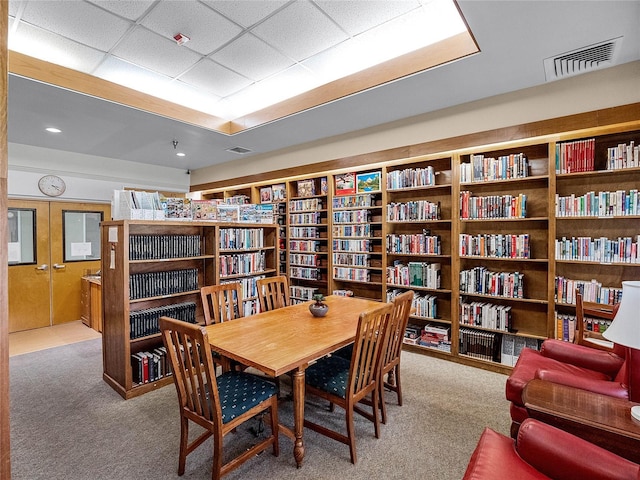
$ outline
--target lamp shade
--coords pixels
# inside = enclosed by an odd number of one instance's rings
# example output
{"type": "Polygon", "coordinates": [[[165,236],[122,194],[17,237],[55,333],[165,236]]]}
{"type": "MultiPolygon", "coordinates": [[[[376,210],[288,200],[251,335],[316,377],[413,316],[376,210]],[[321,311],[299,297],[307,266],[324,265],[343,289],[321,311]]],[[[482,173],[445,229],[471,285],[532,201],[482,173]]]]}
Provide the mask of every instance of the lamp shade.
{"type": "Polygon", "coordinates": [[[605,338],[615,343],[635,349],[640,349],[640,281],[626,281],[622,283],[622,299],[616,315],[611,324],[602,334],[605,338]]]}

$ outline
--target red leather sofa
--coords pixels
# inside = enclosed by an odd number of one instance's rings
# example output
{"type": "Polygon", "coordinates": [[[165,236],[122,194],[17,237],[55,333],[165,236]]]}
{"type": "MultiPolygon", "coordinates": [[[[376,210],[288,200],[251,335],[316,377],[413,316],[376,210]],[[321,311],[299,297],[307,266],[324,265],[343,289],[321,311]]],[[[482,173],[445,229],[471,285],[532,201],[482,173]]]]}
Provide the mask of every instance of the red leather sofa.
{"type": "Polygon", "coordinates": [[[521,425],[515,441],[488,428],[484,430],[468,464],[463,480],[523,480],[538,479],[571,480],[580,479],[587,480],[638,480],[640,476],[640,466],[615,454],[561,430],[533,419],[526,419],[521,425]]]}
{"type": "Polygon", "coordinates": [[[528,417],[522,398],[522,392],[528,381],[537,378],[632,401],[640,402],[640,352],[616,344],[612,352],[608,352],[549,338],[543,342],[541,350],[523,349],[518,360],[506,382],[506,398],[511,402],[510,411],[512,421],[511,434],[514,438],[520,423],[528,417]]]}

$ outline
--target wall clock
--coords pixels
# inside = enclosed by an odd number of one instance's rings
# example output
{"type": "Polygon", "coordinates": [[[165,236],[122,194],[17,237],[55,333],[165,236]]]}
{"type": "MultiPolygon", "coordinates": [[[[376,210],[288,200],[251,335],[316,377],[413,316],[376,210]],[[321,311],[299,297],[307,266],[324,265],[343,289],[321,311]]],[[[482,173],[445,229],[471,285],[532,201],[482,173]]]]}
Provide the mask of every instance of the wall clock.
{"type": "Polygon", "coordinates": [[[66,187],[65,181],[61,178],[55,175],[46,175],[39,179],[38,186],[41,192],[45,195],[53,197],[59,196],[65,192],[66,187]]]}

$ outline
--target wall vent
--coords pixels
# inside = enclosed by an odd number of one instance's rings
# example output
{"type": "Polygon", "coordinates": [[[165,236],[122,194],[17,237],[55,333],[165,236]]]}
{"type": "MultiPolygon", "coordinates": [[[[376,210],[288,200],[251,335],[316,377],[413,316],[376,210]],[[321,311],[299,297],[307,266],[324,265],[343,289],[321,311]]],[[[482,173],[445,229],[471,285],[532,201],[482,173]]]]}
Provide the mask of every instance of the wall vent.
{"type": "Polygon", "coordinates": [[[551,81],[588,72],[598,69],[606,68],[614,65],[623,37],[619,37],[614,39],[603,42],[548,58],[544,60],[544,65],[546,81],[551,81]]]}
{"type": "Polygon", "coordinates": [[[239,146],[235,146],[237,147],[230,148],[226,150],[226,151],[238,154],[246,154],[252,152],[252,150],[239,146]]]}

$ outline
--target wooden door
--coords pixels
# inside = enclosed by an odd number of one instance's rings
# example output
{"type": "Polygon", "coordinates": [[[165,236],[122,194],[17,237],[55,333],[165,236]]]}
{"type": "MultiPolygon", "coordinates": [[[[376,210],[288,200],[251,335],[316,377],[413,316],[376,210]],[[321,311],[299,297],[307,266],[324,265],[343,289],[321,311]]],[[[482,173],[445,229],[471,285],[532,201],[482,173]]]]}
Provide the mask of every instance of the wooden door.
{"type": "Polygon", "coordinates": [[[9,260],[8,275],[9,332],[49,326],[51,305],[49,229],[49,202],[8,200],[8,256],[9,260]]]}
{"type": "Polygon", "coordinates": [[[103,204],[69,203],[64,202],[51,202],[50,211],[50,245],[52,292],[52,307],[51,316],[53,325],[81,319],[81,277],[89,273],[96,273],[100,268],[100,222],[104,220],[110,220],[110,206],[103,204]]]}
{"type": "MultiPolygon", "coordinates": [[[[10,250],[19,262],[9,262],[9,315],[11,332],[54,325],[81,319],[81,279],[85,274],[98,272],[100,265],[100,221],[110,218],[110,205],[100,204],[36,201],[19,201],[11,200],[9,204],[10,213],[20,217],[25,225],[13,235],[15,241],[10,250]],[[37,245],[34,259],[28,256],[29,248],[24,245],[27,240],[29,216],[34,216],[33,234],[37,245]]],[[[16,225],[20,223],[14,219],[16,225]]]]}

